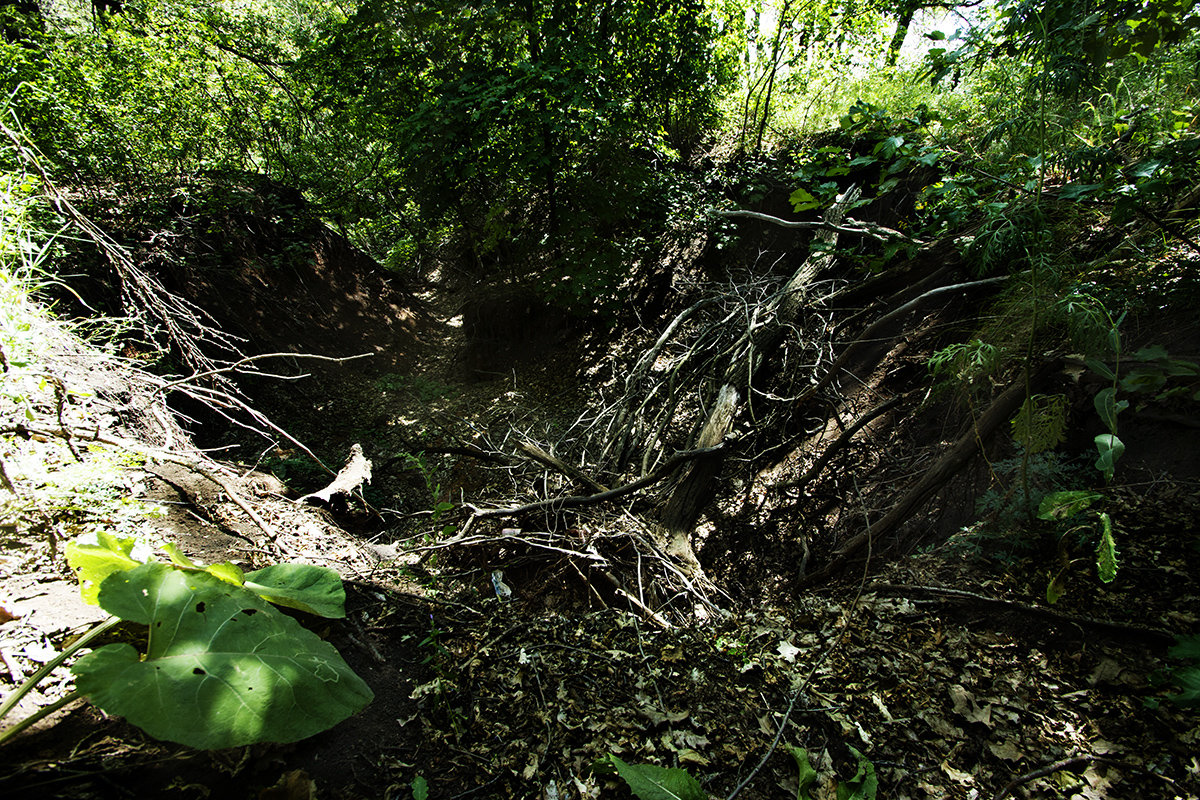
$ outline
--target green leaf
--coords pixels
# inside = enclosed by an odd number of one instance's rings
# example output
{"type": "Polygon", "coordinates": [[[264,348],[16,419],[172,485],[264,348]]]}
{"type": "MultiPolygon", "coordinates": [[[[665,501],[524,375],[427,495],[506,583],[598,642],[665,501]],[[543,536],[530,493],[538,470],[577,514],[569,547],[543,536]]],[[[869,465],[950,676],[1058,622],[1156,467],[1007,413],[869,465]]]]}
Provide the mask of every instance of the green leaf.
{"type": "Polygon", "coordinates": [[[1141,348],[1133,356],[1135,360],[1144,361],[1154,361],[1169,358],[1169,353],[1167,349],[1160,345],[1153,345],[1141,348]]]}
{"type": "Polygon", "coordinates": [[[96,534],[97,544],[92,544],[75,540],[66,544],[65,553],[68,564],[77,572],[84,601],[96,606],[101,583],[110,575],[116,572],[133,569],[143,563],[146,558],[138,558],[134,553],[140,542],[134,537],[117,537],[106,531],[101,531],[96,534]]]}
{"type": "Polygon", "coordinates": [[[413,780],[411,784],[411,788],[413,800],[428,800],[428,784],[424,776],[418,775],[413,780]]]}
{"type": "Polygon", "coordinates": [[[1099,457],[1095,463],[1095,467],[1104,475],[1107,481],[1111,481],[1115,471],[1115,464],[1125,450],[1125,446],[1118,437],[1112,434],[1100,434],[1095,437],[1094,441],[1099,453],[1099,457]]]}
{"type": "Polygon", "coordinates": [[[1068,519],[1089,507],[1096,501],[1103,499],[1103,495],[1089,490],[1080,490],[1076,491],[1064,491],[1056,492],[1046,495],[1040,502],[1037,515],[1039,519],[1050,521],[1068,519]]]}
{"type": "Polygon", "coordinates": [[[629,765],[613,754],[608,757],[620,776],[628,785],[632,793],[640,800],[706,800],[706,796],[698,782],[684,770],[675,768],[669,769],[651,765],[629,765]]]}
{"type": "Polygon", "coordinates": [[[1166,376],[1161,368],[1157,367],[1144,368],[1140,367],[1132,371],[1121,380],[1121,387],[1127,391],[1133,393],[1140,392],[1149,393],[1158,392],[1166,383],[1166,376]]]}
{"type": "Polygon", "coordinates": [[[79,690],[105,712],[122,716],[155,737],[199,748],[225,748],[266,741],[293,742],[327,729],[364,707],[374,696],[365,683],[350,670],[334,648],[247,589],[230,584],[207,573],[181,570],[154,561],[127,571],[111,574],[98,593],[101,606],[114,615],[149,626],[148,648],[144,658],[129,644],[109,644],[81,657],[72,668],[79,690]]]}
{"type": "Polygon", "coordinates": [[[1067,569],[1061,569],[1054,577],[1047,586],[1046,593],[1046,599],[1048,604],[1053,605],[1057,603],[1066,590],[1066,585],[1067,569]]]}
{"type": "Polygon", "coordinates": [[[328,618],[344,618],[345,589],[338,573],[331,569],[311,565],[290,563],[270,566],[245,575],[245,587],[273,603],[328,618]]]}
{"type": "Polygon", "coordinates": [[[798,188],[790,195],[789,200],[797,212],[819,208],[822,204],[811,193],[802,188],[798,188]]]}
{"type": "Polygon", "coordinates": [[[1200,667],[1186,667],[1172,670],[1171,679],[1182,691],[1180,693],[1168,695],[1167,699],[1178,705],[1186,707],[1200,706],[1200,667]]]}
{"type": "Polygon", "coordinates": [[[1168,359],[1164,367],[1166,374],[1170,376],[1184,376],[1191,377],[1200,376],[1200,366],[1194,362],[1177,359],[1168,359]]]}
{"type": "Polygon", "coordinates": [[[1200,661],[1200,635],[1186,636],[1176,636],[1177,643],[1168,649],[1168,654],[1171,658],[1182,659],[1189,659],[1200,661]]]}
{"type": "Polygon", "coordinates": [[[1114,434],[1118,431],[1117,415],[1129,407],[1128,401],[1116,401],[1116,389],[1109,387],[1098,391],[1094,398],[1094,405],[1103,422],[1110,432],[1114,434]]]}
{"type": "Polygon", "coordinates": [[[890,136],[879,142],[873,149],[873,153],[886,159],[894,156],[896,152],[904,143],[904,138],[899,136],[890,136]]]}
{"type": "Polygon", "coordinates": [[[1117,554],[1111,519],[1108,514],[1103,512],[1099,514],[1101,522],[1101,536],[1097,548],[1097,566],[1100,579],[1106,583],[1112,582],[1115,578],[1118,569],[1117,554]]]}
{"type": "Polygon", "coordinates": [[[852,747],[847,747],[856,758],[858,765],[856,773],[850,780],[840,784],[837,788],[837,794],[838,800],[875,800],[878,788],[878,780],[872,762],[859,751],[852,747]]]}
{"type": "Polygon", "coordinates": [[[797,800],[811,800],[808,788],[814,784],[818,777],[818,773],[811,766],[808,753],[805,749],[791,745],[785,745],[797,764],[798,772],[797,800]]]}
{"type": "Polygon", "coordinates": [[[1102,361],[1093,358],[1085,359],[1085,365],[1094,372],[1107,380],[1111,381],[1116,380],[1116,375],[1110,367],[1102,361]]]}
{"type": "Polygon", "coordinates": [[[1060,198],[1067,200],[1077,200],[1082,198],[1086,198],[1103,188],[1103,184],[1069,184],[1062,187],[1060,198]]]}
{"type": "Polygon", "coordinates": [[[244,581],[244,575],[240,569],[230,562],[226,562],[205,566],[194,561],[187,556],[173,543],[167,543],[163,547],[173,565],[183,569],[206,572],[235,585],[242,585],[244,581]]]}
{"type": "Polygon", "coordinates": [[[913,158],[914,163],[920,164],[924,166],[931,167],[935,166],[938,161],[943,154],[942,151],[934,150],[929,150],[913,158]]]}

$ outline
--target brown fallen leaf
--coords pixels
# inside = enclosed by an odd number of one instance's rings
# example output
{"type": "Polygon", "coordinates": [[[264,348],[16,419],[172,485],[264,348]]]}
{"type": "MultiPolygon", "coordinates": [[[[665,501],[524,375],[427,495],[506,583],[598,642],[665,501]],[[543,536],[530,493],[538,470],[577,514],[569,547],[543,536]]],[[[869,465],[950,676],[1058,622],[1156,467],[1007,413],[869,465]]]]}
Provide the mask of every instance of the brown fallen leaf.
{"type": "Polygon", "coordinates": [[[259,800],[316,800],[316,784],[304,770],[294,770],[283,774],[277,782],[272,786],[262,790],[259,794],[259,800]]]}

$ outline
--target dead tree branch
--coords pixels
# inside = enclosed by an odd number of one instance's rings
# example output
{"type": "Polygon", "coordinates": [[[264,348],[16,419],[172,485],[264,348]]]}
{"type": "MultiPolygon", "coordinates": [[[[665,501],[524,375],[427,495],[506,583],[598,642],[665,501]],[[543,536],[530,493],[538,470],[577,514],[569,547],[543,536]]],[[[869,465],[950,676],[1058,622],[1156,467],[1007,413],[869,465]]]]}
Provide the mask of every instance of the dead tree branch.
{"type": "Polygon", "coordinates": [[[152,323],[160,327],[170,344],[176,348],[186,363],[198,372],[222,369],[201,347],[205,342],[236,356],[241,356],[238,338],[218,329],[207,313],[191,302],[170,292],[155,278],[138,267],[127,249],[102,230],[69,202],[53,181],[34,147],[20,134],[0,121],[0,132],[10,140],[22,161],[39,176],[47,197],[56,210],[95,244],[113,268],[121,282],[123,304],[129,312],[145,312],[152,323]]]}
{"type": "Polygon", "coordinates": [[[567,463],[547,452],[532,442],[526,441],[518,443],[517,449],[532,459],[558,472],[587,487],[597,494],[602,494],[610,490],[595,480],[580,469],[567,463]]]}
{"type": "Polygon", "coordinates": [[[883,242],[899,239],[920,246],[928,246],[928,242],[915,239],[897,230],[875,223],[865,222],[853,219],[846,219],[839,224],[827,220],[815,221],[802,221],[786,220],[763,213],[745,210],[725,210],[716,212],[718,216],[730,218],[747,218],[790,229],[817,230],[867,237],[883,242]]]}
{"type": "Polygon", "coordinates": [[[596,504],[616,499],[648,487],[665,478],[681,464],[691,460],[714,454],[722,449],[722,445],[678,452],[650,473],[632,482],[610,490],[587,496],[571,496],[544,500],[516,507],[479,510],[472,515],[472,520],[507,517],[550,509],[556,511],[596,504]]]}
{"type": "MultiPolygon", "coordinates": [[[[169,391],[183,385],[192,384],[201,379],[240,371],[245,365],[270,358],[286,358],[328,361],[336,363],[343,363],[373,356],[373,353],[363,353],[346,357],[336,357],[304,353],[279,352],[244,357],[226,366],[207,370],[194,372],[189,376],[166,382],[155,388],[155,394],[169,391]]],[[[268,377],[291,379],[304,376],[288,376],[272,375],[268,377]]]]}
{"type": "Polygon", "coordinates": [[[857,433],[870,422],[904,402],[911,395],[905,394],[893,398],[874,407],[862,415],[832,443],[825,450],[813,465],[801,476],[795,480],[781,483],[773,487],[777,492],[787,489],[801,489],[822,472],[834,455],[844,448],[857,433]]]}
{"type": "MultiPolygon", "coordinates": [[[[697,447],[709,447],[723,441],[739,411],[742,387],[748,387],[768,355],[774,352],[790,330],[803,305],[806,290],[818,273],[832,266],[834,256],[826,251],[806,259],[783,288],[765,308],[756,308],[751,318],[764,320],[756,330],[753,323],[739,341],[725,369],[716,404],[707,417],[697,439],[697,447]]],[[[709,458],[689,464],[663,510],[661,519],[669,538],[668,552],[685,560],[694,561],[690,539],[691,530],[708,496],[708,486],[721,468],[721,458],[709,458]]],[[[853,186],[826,213],[824,221],[836,229],[819,231],[818,239],[829,246],[837,242],[837,229],[844,218],[847,210],[861,192],[853,186]]]]}
{"type": "Polygon", "coordinates": [[[935,586],[881,583],[869,587],[873,591],[908,597],[914,594],[935,595],[950,601],[972,604],[997,611],[1008,611],[1048,621],[1125,637],[1134,637],[1161,647],[1166,647],[1174,644],[1176,636],[1169,631],[1157,628],[1059,612],[1053,609],[984,595],[959,589],[935,586]]]}

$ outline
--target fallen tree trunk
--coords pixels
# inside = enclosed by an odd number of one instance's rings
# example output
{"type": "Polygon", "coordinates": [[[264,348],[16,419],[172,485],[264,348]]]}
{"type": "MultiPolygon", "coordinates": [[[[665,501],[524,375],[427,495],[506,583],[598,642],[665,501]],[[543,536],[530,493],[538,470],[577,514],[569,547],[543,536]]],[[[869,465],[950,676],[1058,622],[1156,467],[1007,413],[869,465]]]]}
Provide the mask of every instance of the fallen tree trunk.
{"type": "MultiPolygon", "coordinates": [[[[822,582],[845,567],[851,559],[868,546],[892,533],[929,499],[931,495],[959,471],[1005,423],[1014,415],[1026,398],[1027,380],[1022,376],[997,397],[966,434],[960,437],[889,510],[881,519],[874,523],[866,521],[865,530],[842,544],[823,568],[802,577],[800,587],[822,582]]],[[[1031,386],[1037,384],[1053,371],[1055,363],[1043,366],[1027,383],[1031,386]]]]}

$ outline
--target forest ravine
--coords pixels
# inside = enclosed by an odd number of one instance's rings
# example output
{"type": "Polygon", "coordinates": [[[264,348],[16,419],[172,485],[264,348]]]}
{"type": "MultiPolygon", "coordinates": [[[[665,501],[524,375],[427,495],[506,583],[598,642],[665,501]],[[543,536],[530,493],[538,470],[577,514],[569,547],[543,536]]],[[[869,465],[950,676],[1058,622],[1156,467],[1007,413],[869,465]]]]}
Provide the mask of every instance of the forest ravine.
{"type": "Polygon", "coordinates": [[[507,3],[219,4],[175,1],[74,7],[22,2],[0,7],[8,85],[0,239],[0,501],[0,678],[4,699],[0,785],[6,797],[537,798],[1200,798],[1200,557],[1198,200],[1195,3],[955,5],[957,34],[925,4],[507,3]],[[176,652],[159,631],[176,587],[190,591],[177,630],[225,597],[242,609],[176,652]],[[193,656],[174,684],[95,680],[96,667],[167,670],[193,656]],[[235,628],[253,616],[279,626],[243,661],[235,628]],[[18,687],[64,650],[74,654],[27,691],[18,687]],[[244,677],[261,660],[274,677],[244,677]]]}

